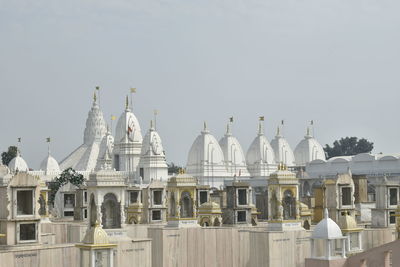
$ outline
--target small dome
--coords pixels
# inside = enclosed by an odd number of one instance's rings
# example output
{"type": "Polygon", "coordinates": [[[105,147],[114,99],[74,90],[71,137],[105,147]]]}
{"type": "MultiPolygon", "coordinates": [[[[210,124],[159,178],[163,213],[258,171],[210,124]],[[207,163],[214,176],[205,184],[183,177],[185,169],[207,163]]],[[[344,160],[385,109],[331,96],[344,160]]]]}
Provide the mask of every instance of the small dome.
{"type": "Polygon", "coordinates": [[[271,146],[274,152],[275,158],[276,163],[283,163],[287,166],[295,166],[295,159],[293,151],[290,146],[286,139],[281,135],[279,126],[278,125],[277,132],[277,133],[275,137],[271,142],[271,146]]]}
{"type": "Polygon", "coordinates": [[[322,160],[326,160],[325,153],[323,148],[319,142],[310,135],[310,130],[308,127],[307,132],[307,133],[304,138],[296,147],[294,151],[294,155],[296,164],[298,166],[305,166],[307,163],[317,159],[322,160]]]}
{"type": "Polygon", "coordinates": [[[118,120],[116,127],[115,138],[115,143],[137,142],[141,143],[143,139],[142,137],[140,125],[138,120],[134,114],[130,111],[128,104],[125,110],[121,115],[118,120]]]}
{"type": "Polygon", "coordinates": [[[201,214],[210,213],[222,213],[221,209],[219,204],[215,202],[213,202],[209,201],[211,202],[206,202],[200,205],[199,209],[199,213],[201,214]]]}
{"type": "Polygon", "coordinates": [[[224,155],[222,150],[218,142],[213,135],[211,135],[207,129],[205,122],[204,124],[204,129],[201,133],[195,140],[192,145],[189,152],[187,163],[187,173],[196,177],[211,176],[222,176],[226,177],[229,176],[226,169],[224,162],[224,155]]]}
{"type": "Polygon", "coordinates": [[[98,221],[96,221],[95,225],[91,227],[87,230],[86,234],[82,242],[82,243],[86,244],[97,245],[104,245],[109,244],[109,240],[108,235],[101,226],[100,226],[98,221]]]}
{"type": "Polygon", "coordinates": [[[105,122],[103,114],[98,105],[96,101],[96,97],[94,97],[94,99],[91,110],[89,111],[88,116],[86,122],[86,126],[84,132],[84,144],[88,145],[93,143],[94,142],[100,142],[103,136],[106,134],[107,130],[106,122],[105,122]]]}
{"type": "Polygon", "coordinates": [[[149,130],[146,134],[143,140],[141,152],[141,156],[148,155],[156,155],[165,156],[163,147],[161,139],[159,135],[153,126],[153,122],[151,121],[150,129],[149,130]]]}
{"type": "Polygon", "coordinates": [[[236,175],[239,176],[248,176],[250,175],[247,169],[247,166],[245,156],[241,146],[239,142],[231,133],[230,128],[230,123],[227,126],[227,131],[224,137],[220,139],[219,144],[223,152],[224,156],[225,164],[229,174],[232,176],[236,175]]]}
{"type": "Polygon", "coordinates": [[[40,170],[42,170],[46,172],[46,173],[51,172],[59,172],[60,170],[60,168],[58,163],[49,153],[48,155],[42,162],[40,166],[40,170]]]}
{"type": "Polygon", "coordinates": [[[342,215],[339,221],[340,228],[345,232],[354,231],[359,231],[363,229],[359,228],[354,218],[348,214],[346,213],[343,217],[342,215]]]}
{"type": "Polygon", "coordinates": [[[28,165],[27,164],[23,158],[20,155],[19,150],[17,153],[17,156],[11,160],[8,166],[11,172],[17,172],[15,171],[25,172],[29,171],[28,165]]]}
{"type": "Polygon", "coordinates": [[[316,239],[335,239],[342,238],[343,236],[340,228],[333,220],[329,218],[328,213],[328,211],[325,207],[324,214],[324,219],[321,220],[316,226],[313,231],[311,238],[316,239]]]}
{"type": "Polygon", "coordinates": [[[259,125],[259,129],[257,137],[253,141],[250,146],[247,152],[247,163],[249,171],[252,176],[260,176],[269,175],[270,171],[264,172],[264,170],[269,169],[268,166],[276,166],[274,152],[270,144],[267,139],[264,135],[263,129],[261,123],[259,125]]]}

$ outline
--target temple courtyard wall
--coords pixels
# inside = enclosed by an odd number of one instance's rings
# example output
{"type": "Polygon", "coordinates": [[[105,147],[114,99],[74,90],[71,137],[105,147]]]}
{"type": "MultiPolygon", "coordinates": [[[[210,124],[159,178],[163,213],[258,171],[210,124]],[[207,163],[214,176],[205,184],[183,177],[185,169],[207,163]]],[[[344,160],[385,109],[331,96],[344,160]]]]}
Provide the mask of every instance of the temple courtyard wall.
{"type": "MultiPolygon", "coordinates": [[[[223,267],[296,266],[300,267],[305,266],[305,258],[310,257],[310,236],[313,230],[273,231],[267,231],[265,226],[253,227],[211,227],[173,228],[162,225],[129,225],[122,229],[106,230],[110,237],[110,241],[118,245],[114,253],[115,266],[123,267],[127,266],[162,267],[184,267],[188,266],[199,267],[223,267]]],[[[87,227],[87,223],[65,222],[41,223],[42,245],[31,245],[3,247],[0,251],[0,267],[18,267],[55,266],[59,267],[70,266],[79,266],[80,256],[79,249],[74,245],[83,239],[87,227]]],[[[395,240],[395,230],[391,228],[371,229],[367,228],[362,233],[364,250],[379,246],[395,240]]]]}

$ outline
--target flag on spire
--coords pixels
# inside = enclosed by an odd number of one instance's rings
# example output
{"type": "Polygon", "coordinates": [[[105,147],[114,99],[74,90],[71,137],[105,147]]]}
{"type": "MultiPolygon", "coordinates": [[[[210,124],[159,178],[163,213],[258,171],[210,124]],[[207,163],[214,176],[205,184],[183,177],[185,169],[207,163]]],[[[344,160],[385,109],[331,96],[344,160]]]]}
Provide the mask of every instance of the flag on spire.
{"type": "Polygon", "coordinates": [[[46,142],[50,143],[51,142],[51,138],[49,137],[47,137],[46,140],[46,142]]]}
{"type": "Polygon", "coordinates": [[[116,120],[116,116],[112,115],[111,116],[111,120],[116,120]]]}
{"type": "Polygon", "coordinates": [[[229,121],[232,123],[234,119],[233,120],[233,116],[229,118],[229,121]]]}
{"type": "Polygon", "coordinates": [[[130,92],[132,93],[136,93],[136,88],[130,88],[130,92]]]}

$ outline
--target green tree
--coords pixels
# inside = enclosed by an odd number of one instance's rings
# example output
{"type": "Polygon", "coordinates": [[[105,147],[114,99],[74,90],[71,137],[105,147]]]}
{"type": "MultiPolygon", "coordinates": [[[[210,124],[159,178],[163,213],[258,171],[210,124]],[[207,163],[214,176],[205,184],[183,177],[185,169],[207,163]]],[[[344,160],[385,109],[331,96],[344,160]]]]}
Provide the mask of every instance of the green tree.
{"type": "Polygon", "coordinates": [[[168,164],[168,174],[171,174],[175,173],[175,174],[179,173],[179,170],[183,168],[182,167],[174,164],[173,162],[169,163],[168,164]]]}
{"type": "Polygon", "coordinates": [[[11,160],[15,157],[17,156],[17,147],[15,146],[9,146],[8,149],[8,151],[4,152],[1,154],[2,162],[4,165],[8,165],[11,160]]]}
{"type": "Polygon", "coordinates": [[[84,178],[82,174],[77,173],[74,169],[70,168],[68,168],[63,171],[59,176],[55,177],[55,179],[48,184],[50,190],[49,201],[50,203],[54,203],[54,199],[56,194],[60,187],[61,187],[69,182],[74,185],[78,187],[79,187],[83,184],[84,180],[84,178]]]}
{"type": "Polygon", "coordinates": [[[328,159],[333,157],[340,156],[348,156],[355,155],[361,153],[369,153],[373,150],[374,144],[373,142],[369,142],[367,139],[363,138],[359,139],[356,137],[347,137],[339,139],[333,142],[333,146],[332,147],[327,144],[326,145],[324,149],[328,159]]]}

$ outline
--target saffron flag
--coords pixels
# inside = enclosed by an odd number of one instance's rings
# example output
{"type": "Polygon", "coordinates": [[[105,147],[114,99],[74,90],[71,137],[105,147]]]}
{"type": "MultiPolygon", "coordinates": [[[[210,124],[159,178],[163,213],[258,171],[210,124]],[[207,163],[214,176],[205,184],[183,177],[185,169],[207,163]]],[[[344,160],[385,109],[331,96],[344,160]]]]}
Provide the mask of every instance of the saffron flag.
{"type": "Polygon", "coordinates": [[[264,121],[264,116],[260,116],[259,119],[260,121],[264,121]]]}
{"type": "Polygon", "coordinates": [[[136,88],[130,88],[131,93],[136,93],[136,88]]]}
{"type": "Polygon", "coordinates": [[[111,120],[116,120],[116,116],[112,115],[111,118],[111,120]]]}

